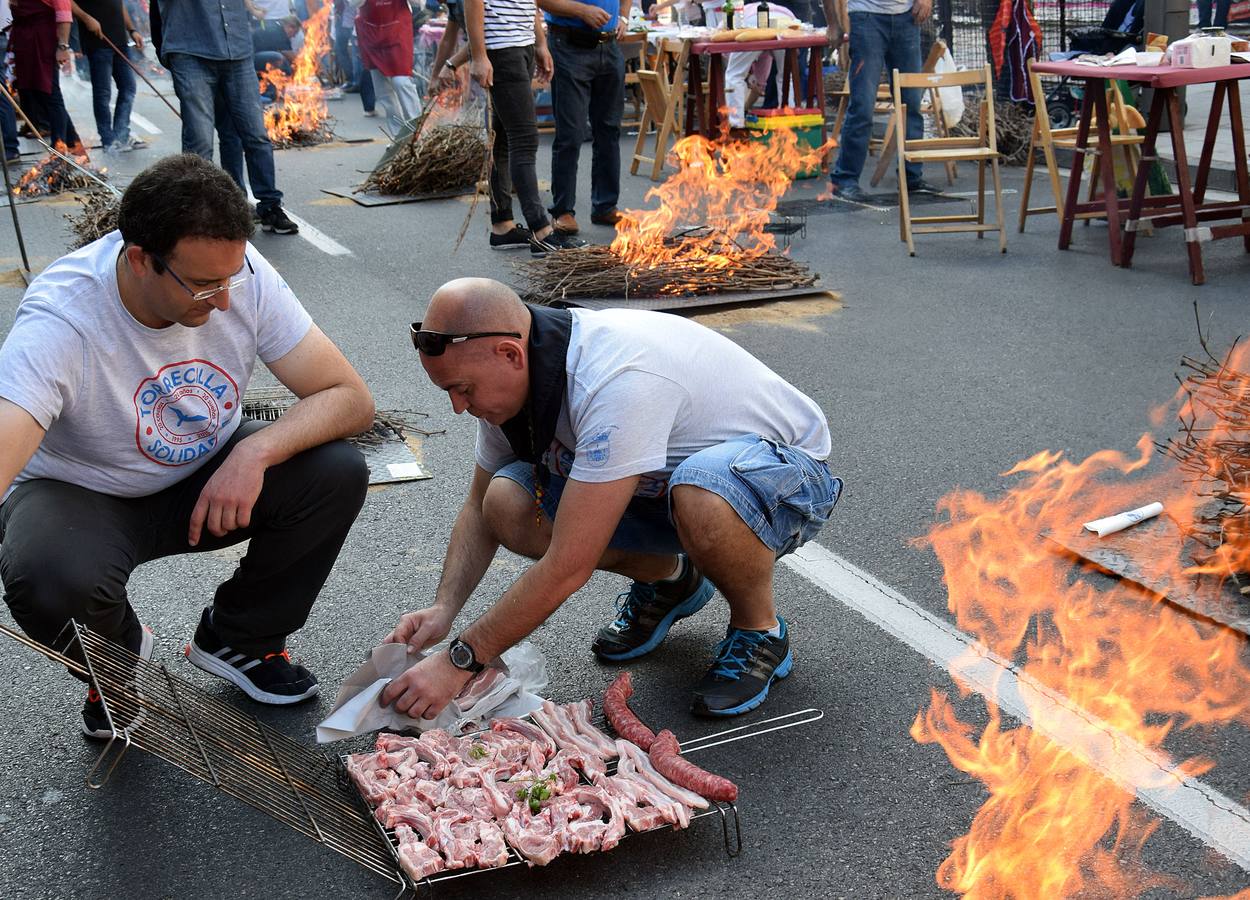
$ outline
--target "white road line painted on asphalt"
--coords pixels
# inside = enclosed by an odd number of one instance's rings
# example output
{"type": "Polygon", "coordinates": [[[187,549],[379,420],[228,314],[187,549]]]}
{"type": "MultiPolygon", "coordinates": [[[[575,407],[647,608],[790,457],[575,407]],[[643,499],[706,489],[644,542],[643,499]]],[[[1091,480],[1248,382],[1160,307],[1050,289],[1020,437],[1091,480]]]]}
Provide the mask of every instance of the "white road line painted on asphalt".
{"type": "Polygon", "coordinates": [[[299,235],[314,246],[326,253],[333,256],[349,256],[353,255],[350,250],[287,209],[286,212],[289,218],[299,226],[299,235]]]}
{"type": "MultiPolygon", "coordinates": [[[[299,236],[305,239],[315,247],[332,256],[352,256],[353,252],[290,211],[286,209],[287,216],[299,226],[299,236]]],[[[256,199],[249,188],[247,195],[248,203],[256,204],[256,199]]]]}
{"type": "Polygon", "coordinates": [[[163,133],[161,129],[149,120],[132,110],[130,117],[132,122],[151,135],[158,135],[163,133]]]}
{"type": "Polygon", "coordinates": [[[1127,790],[1133,791],[1138,799],[1244,869],[1250,872],[1250,811],[1199,780],[1185,777],[1165,755],[1147,748],[1093,716],[1066,697],[1029,677],[942,618],[932,615],[865,572],[813,542],[784,558],[782,562],[839,601],[934,663],[956,673],[959,681],[981,694],[995,696],[1001,709],[1072,753],[1127,790]]]}

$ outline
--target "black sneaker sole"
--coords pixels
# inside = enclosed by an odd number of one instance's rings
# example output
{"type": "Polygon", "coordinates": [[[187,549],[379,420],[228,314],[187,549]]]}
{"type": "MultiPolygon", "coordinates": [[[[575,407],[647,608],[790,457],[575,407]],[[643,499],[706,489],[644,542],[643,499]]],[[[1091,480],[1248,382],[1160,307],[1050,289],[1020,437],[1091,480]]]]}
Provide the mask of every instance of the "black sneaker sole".
{"type": "Polygon", "coordinates": [[[523,243],[495,244],[490,244],[490,249],[496,251],[509,251],[529,249],[529,242],[523,243]]]}
{"type": "Polygon", "coordinates": [[[255,701],[271,705],[290,705],[302,702],[319,694],[319,684],[314,684],[306,691],[297,695],[274,694],[261,690],[242,673],[229,664],[203,651],[193,641],[187,645],[185,654],[190,662],[205,671],[229,681],[237,686],[255,701]]]}
{"type": "Polygon", "coordinates": [[[262,230],[267,233],[273,233],[283,235],[291,235],[298,234],[298,226],[294,225],[288,228],[284,226],[280,227],[262,223],[262,230]]]}

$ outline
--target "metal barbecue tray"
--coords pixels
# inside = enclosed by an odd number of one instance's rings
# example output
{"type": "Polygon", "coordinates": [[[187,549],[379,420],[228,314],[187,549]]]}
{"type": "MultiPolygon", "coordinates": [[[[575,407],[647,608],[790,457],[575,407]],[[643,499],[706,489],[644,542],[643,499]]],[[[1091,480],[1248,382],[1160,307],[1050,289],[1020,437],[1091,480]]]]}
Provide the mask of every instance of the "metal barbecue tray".
{"type": "MultiPolygon", "coordinates": [[[[98,691],[112,735],[85,778],[89,789],[103,788],[131,746],[160,758],[399,886],[397,897],[419,894],[421,885],[431,890],[436,882],[490,872],[526,862],[511,846],[506,866],[445,871],[415,882],[399,866],[396,836],[382,827],[346,772],[345,759],[302,744],[168,671],[165,666],[142,658],[71,620],[51,648],[1,623],[0,632],[84,678],[98,691]]],[[[683,755],[820,720],[825,713],[813,708],[733,727],[680,743],[683,755]]],[[[734,857],[741,851],[741,827],[736,804],[713,804],[708,810],[691,814],[692,821],[719,814],[727,854],[734,857]]],[[[601,714],[594,723],[606,731],[601,714]]],[[[613,760],[607,771],[617,771],[613,760]]],[[[652,831],[671,829],[667,824],[652,831]]]]}
{"type": "MultiPolygon", "coordinates": [[[[823,710],[810,708],[731,728],[678,743],[683,756],[702,750],[788,728],[815,722],[823,718],[823,710]]],[[[405,885],[399,896],[410,890],[414,896],[420,896],[422,885],[432,894],[438,882],[491,873],[528,863],[526,859],[507,843],[509,861],[501,866],[468,868],[442,871],[415,882],[399,865],[399,844],[393,829],[386,829],[375,817],[367,801],[361,795],[360,802],[367,809],[378,831],[384,838],[394,857],[396,871],[405,885]]],[[[726,853],[732,858],[738,856],[742,848],[740,818],[736,804],[709,801],[709,809],[702,811],[691,811],[690,822],[719,814],[726,853]]],[[[610,736],[616,735],[600,710],[591,719],[592,724],[610,736]]],[[[371,752],[361,751],[355,754],[343,754],[338,757],[344,782],[356,790],[346,771],[347,757],[371,752]]],[[[624,837],[640,834],[648,834],[675,829],[670,823],[642,832],[635,832],[627,826],[624,837]]],[[[607,774],[616,774],[617,760],[607,762],[607,774]]],[[[525,716],[525,720],[538,727],[554,739],[533,717],[525,716]]],[[[593,784],[582,771],[577,771],[584,785],[593,784]]],[[[462,735],[469,738],[487,729],[462,735]]],[[[568,855],[561,853],[552,862],[568,855]]]]}

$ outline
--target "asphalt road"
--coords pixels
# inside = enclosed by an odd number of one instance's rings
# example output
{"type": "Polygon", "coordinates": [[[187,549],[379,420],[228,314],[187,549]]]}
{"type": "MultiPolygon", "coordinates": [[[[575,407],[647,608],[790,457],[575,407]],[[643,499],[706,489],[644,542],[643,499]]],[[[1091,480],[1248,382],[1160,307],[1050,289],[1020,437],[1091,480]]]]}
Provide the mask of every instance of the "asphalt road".
{"type": "MultiPolygon", "coordinates": [[[[814,215],[793,250],[842,301],[739,313],[711,321],[821,403],[834,433],[833,467],[847,482],[846,494],[818,541],[934,614],[948,619],[940,569],[933,554],[911,543],[934,519],[937,500],[957,486],[997,494],[1010,465],[1044,448],[1079,458],[1104,447],[1128,450],[1149,426],[1149,411],[1172,394],[1179,357],[1197,348],[1194,300],[1220,346],[1245,330],[1246,258],[1235,241],[1206,246],[1208,285],[1189,286],[1180,234],[1173,230],[1142,241],[1131,271],[1109,265],[1104,227],[1077,228],[1073,250],[1058,252],[1053,218],[1033,218],[1025,235],[1010,233],[1008,254],[969,235],[918,238],[919,257],[908,259],[892,213],[867,209],[814,215]]],[[[826,713],[820,723],[713,749],[698,760],[742,785],[743,854],[727,859],[717,826],[704,819],[688,831],[632,838],[610,854],[559,860],[543,870],[512,869],[438,888],[441,897],[511,896],[530,892],[575,897],[924,897],[941,895],[933,874],[986,795],[933,747],[914,744],[907,730],[933,688],[952,690],[950,676],[789,568],[778,567],[777,603],[792,625],[795,672],[748,721],[814,706],[826,713]]],[[[375,143],[279,152],[277,168],[289,209],[351,252],[335,257],[302,237],[257,236],[255,245],[278,267],[319,323],[363,373],[382,407],[425,411],[441,434],[423,441],[431,480],[373,490],[305,630],[291,641],[294,654],[318,673],[329,695],[402,613],[431,598],[448,535],[468,482],[474,426],[425,381],[406,334],[439,283],[462,274],[510,278],[513,257],[487,250],[484,203],[458,252],[453,244],[469,206],[458,200],[367,209],[319,191],[354,183],[383,149],[375,143]]],[[[97,751],[78,734],[81,685],[16,644],[0,643],[0,681],[9,684],[0,732],[0,893],[7,897],[390,897],[393,886],[158,760],[133,752],[105,790],[88,791],[82,781],[97,751]]],[[[173,559],[141,567],[132,581],[131,600],[157,636],[157,653],[174,671],[305,742],[328,709],[329,697],[289,711],[259,707],[190,666],[179,655],[216,583],[229,575],[234,556],[223,553],[173,559]]],[[[689,692],[725,627],[728,609],[719,601],[677,627],[661,650],[633,667],[639,712],[685,738],[717,729],[688,714],[689,692]]],[[[532,638],[548,658],[551,697],[569,700],[599,693],[616,674],[589,654],[589,639],[611,611],[622,580],[600,575],[569,601],[532,638]]],[[[1224,895],[1250,887],[1250,876],[1167,819],[1145,847],[1145,865],[1179,880],[1150,896],[1224,895]]],[[[1220,764],[1205,780],[1235,800],[1245,798],[1250,755],[1245,731],[1229,729],[1200,736],[1202,748],[1220,764]]],[[[28,248],[37,267],[64,253],[70,239],[61,216],[76,209],[73,202],[41,202],[19,208],[28,248]]],[[[162,130],[150,149],[107,161],[121,185],[146,162],[179,148],[174,116],[145,89],[135,109],[162,130]]],[[[522,569],[521,560],[501,554],[467,610],[483,610],[522,569]]],[[[342,137],[377,135],[351,95],[332,107],[342,137]]],[[[19,264],[8,213],[0,219],[0,272],[19,264]]],[[[0,335],[8,328],[22,291],[0,286],[0,335]]],[[[89,96],[71,86],[71,106],[81,131],[90,132],[89,96]]],[[[625,175],[623,205],[640,205],[649,182],[625,175]]],[[[583,208],[589,197],[587,146],[581,173],[583,208]]],[[[540,177],[549,174],[549,136],[540,152],[540,177]]],[[[976,177],[965,167],[956,190],[973,190],[976,177]]],[[[1008,169],[1007,188],[1019,189],[1021,171],[1008,169]]],[[[612,232],[591,226],[589,238],[606,242],[612,232]]],[[[792,196],[814,195],[820,185],[808,183],[792,196]]],[[[1011,222],[1019,195],[1006,197],[1011,222]]],[[[961,706],[976,721],[978,703],[961,706]]]]}

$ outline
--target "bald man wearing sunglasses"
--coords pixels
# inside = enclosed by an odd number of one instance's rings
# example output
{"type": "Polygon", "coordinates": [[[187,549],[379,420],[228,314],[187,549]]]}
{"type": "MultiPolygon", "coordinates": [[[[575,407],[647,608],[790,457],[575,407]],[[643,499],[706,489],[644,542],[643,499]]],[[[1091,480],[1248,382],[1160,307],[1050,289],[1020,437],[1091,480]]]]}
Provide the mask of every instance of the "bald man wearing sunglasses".
{"type": "Polygon", "coordinates": [[[527,306],[505,285],[486,279],[460,279],[441,286],[411,335],[425,373],[449,398],[455,413],[468,412],[479,420],[475,467],[467,497],[456,521],[433,605],[404,616],[387,639],[423,651],[446,636],[501,545],[536,561],[485,614],[460,630],[447,651],[431,654],[385,688],[382,701],[411,716],[433,718],[485,664],[538,627],[598,569],[621,574],[632,582],[617,600],[616,614],[590,642],[596,657],[611,664],[632,660],[656,650],[674,623],[701,610],[719,589],[729,605],[729,628],[704,676],[693,686],[693,713],[729,717],[757,707],[793,666],[787,623],[777,614],[771,585],[776,559],[816,536],[843,489],[826,464],[831,442],[825,415],[814,402],[727,338],[684,318],[652,312],[563,310],[527,306]]]}
{"type": "MultiPolygon", "coordinates": [[[[152,653],[153,639],[128,601],[127,583],[132,570],[147,560],[252,541],[235,574],[215,590],[194,580],[161,584],[155,591],[170,602],[208,604],[185,652],[192,663],[233,683],[258,702],[289,705],[317,694],[317,679],[288,656],[286,638],[301,628],[363,503],[369,473],[359,452],[338,439],[361,432],[372,424],[374,401],[359,375],[315,324],[278,273],[248,241],[254,230],[247,199],[227,174],[196,155],[167,157],[138,175],[121,198],[118,230],[53,263],[30,285],[0,352],[0,573],[13,618],[31,637],[51,645],[71,618],[144,658],[152,653]],[[258,359],[300,399],[271,426],[242,418],[241,402],[258,359]]],[[[83,709],[83,733],[103,740],[126,728],[92,690],[83,709]]]]}

